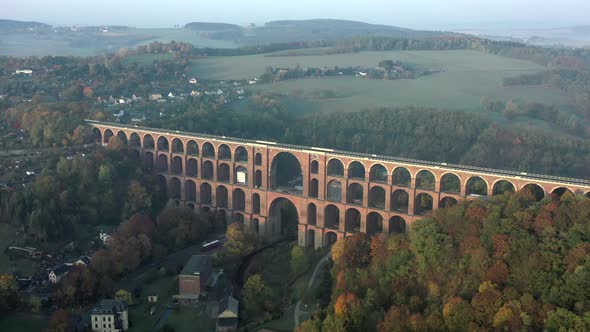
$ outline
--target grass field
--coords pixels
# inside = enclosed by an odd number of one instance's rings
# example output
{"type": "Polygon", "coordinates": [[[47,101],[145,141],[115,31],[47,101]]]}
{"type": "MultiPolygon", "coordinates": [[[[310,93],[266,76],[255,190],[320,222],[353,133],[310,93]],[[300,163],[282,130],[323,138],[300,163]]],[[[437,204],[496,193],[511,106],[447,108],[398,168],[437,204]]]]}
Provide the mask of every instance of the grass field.
{"type": "Polygon", "coordinates": [[[12,273],[16,272],[21,273],[25,275],[31,275],[37,271],[37,263],[27,258],[18,258],[11,261],[4,251],[5,248],[12,243],[13,240],[17,238],[15,234],[16,234],[16,228],[11,225],[7,224],[0,223],[0,244],[2,244],[0,247],[0,273],[12,273]]]}
{"type": "Polygon", "coordinates": [[[150,331],[160,316],[166,309],[167,305],[171,303],[172,297],[176,292],[177,281],[175,276],[160,276],[155,270],[151,270],[142,276],[141,284],[141,295],[136,304],[130,306],[129,312],[130,320],[132,324],[130,331],[150,331]],[[152,305],[146,302],[148,295],[158,295],[158,301],[155,305],[156,309],[154,315],[148,315],[149,309],[152,305]]]}
{"type": "Polygon", "coordinates": [[[42,331],[46,328],[48,321],[46,317],[30,315],[30,314],[12,314],[8,316],[0,319],[0,329],[4,332],[21,332],[38,331],[42,331]]]}

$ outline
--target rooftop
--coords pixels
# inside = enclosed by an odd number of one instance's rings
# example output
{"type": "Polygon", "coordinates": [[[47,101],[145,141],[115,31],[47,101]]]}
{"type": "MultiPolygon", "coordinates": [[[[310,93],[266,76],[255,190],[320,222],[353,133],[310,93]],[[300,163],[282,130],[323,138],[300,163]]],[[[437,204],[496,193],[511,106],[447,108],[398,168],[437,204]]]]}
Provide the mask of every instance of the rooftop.
{"type": "Polygon", "coordinates": [[[204,255],[193,255],[185,265],[183,269],[179,275],[189,275],[191,276],[206,272],[211,266],[211,257],[204,255]]]}
{"type": "Polygon", "coordinates": [[[127,305],[121,302],[111,299],[102,299],[92,310],[92,314],[114,314],[127,310],[127,305]]]}

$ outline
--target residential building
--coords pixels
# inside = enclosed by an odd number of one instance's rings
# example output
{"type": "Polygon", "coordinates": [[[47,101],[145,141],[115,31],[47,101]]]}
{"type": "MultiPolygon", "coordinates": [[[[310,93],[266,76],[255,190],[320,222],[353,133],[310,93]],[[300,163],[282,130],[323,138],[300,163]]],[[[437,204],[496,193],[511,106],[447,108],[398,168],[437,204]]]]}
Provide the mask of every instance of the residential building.
{"type": "Polygon", "coordinates": [[[154,93],[156,94],[150,94],[149,97],[150,101],[155,101],[159,100],[163,98],[162,94],[158,93],[154,93]]]}
{"type": "Polygon", "coordinates": [[[178,277],[179,283],[179,292],[178,299],[180,300],[193,301],[198,300],[199,296],[206,294],[206,286],[209,278],[212,272],[212,262],[210,256],[202,255],[193,255],[184,267],[178,277]]]}
{"type": "Polygon", "coordinates": [[[83,256],[75,262],[74,265],[81,266],[89,266],[91,261],[90,257],[86,256],[83,256]]]}
{"type": "Polygon", "coordinates": [[[217,319],[216,326],[216,332],[223,332],[236,331],[238,327],[239,304],[237,300],[231,296],[227,296],[220,302],[219,302],[217,319]]]}
{"type": "Polygon", "coordinates": [[[63,277],[68,274],[71,268],[71,265],[65,264],[63,264],[58,267],[54,269],[51,270],[48,276],[49,283],[50,282],[54,284],[59,283],[63,277]]]}
{"type": "Polygon", "coordinates": [[[103,299],[91,310],[91,328],[93,332],[114,332],[127,331],[129,327],[128,309],[126,304],[112,299],[103,299]]]}

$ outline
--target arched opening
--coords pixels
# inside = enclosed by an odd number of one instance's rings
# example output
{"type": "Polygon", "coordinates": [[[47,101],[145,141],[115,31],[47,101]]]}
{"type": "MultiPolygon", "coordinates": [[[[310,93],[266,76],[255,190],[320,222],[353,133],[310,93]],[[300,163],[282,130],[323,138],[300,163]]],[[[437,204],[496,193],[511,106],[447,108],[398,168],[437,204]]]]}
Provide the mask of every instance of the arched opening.
{"type": "Polygon", "coordinates": [[[335,206],[330,204],[325,207],[324,215],[325,221],[325,227],[328,228],[335,229],[339,229],[339,220],[340,222],[339,209],[335,206]]]}
{"type": "Polygon", "coordinates": [[[141,146],[141,142],[140,137],[137,133],[131,133],[130,137],[129,144],[131,147],[137,147],[139,148],[141,146]]]}
{"type": "Polygon", "coordinates": [[[261,188],[262,186],[262,172],[259,170],[258,169],[255,173],[255,187],[257,188],[261,188]]]}
{"type": "Polygon", "coordinates": [[[487,182],[480,177],[476,176],[469,178],[469,179],[466,184],[466,194],[469,196],[487,196],[488,189],[487,188],[487,182]]]}
{"type": "Polygon", "coordinates": [[[364,165],[359,162],[355,161],[351,163],[350,163],[348,167],[348,178],[353,179],[358,179],[364,181],[365,179],[365,169],[364,165]]]}
{"type": "Polygon", "coordinates": [[[363,188],[360,184],[356,183],[352,183],[348,186],[347,193],[347,203],[349,204],[362,205],[363,203],[363,188]]]}
{"type": "Polygon", "coordinates": [[[368,203],[369,207],[384,209],[385,207],[385,189],[379,186],[375,186],[370,189],[369,194],[369,201],[368,203]]]}
{"type": "Polygon", "coordinates": [[[391,206],[391,210],[396,211],[407,213],[409,208],[409,194],[404,190],[399,189],[394,191],[391,195],[391,200],[390,204],[391,206]]]}
{"type": "Polygon", "coordinates": [[[175,177],[172,177],[170,181],[170,192],[171,198],[176,199],[181,199],[181,183],[179,179],[175,177]]]}
{"type": "Polygon", "coordinates": [[[306,231],[306,247],[311,248],[315,248],[315,230],[311,229],[306,231]]]}
{"type": "Polygon", "coordinates": [[[422,170],[416,174],[416,188],[417,188],[425,190],[434,191],[435,187],[435,178],[433,174],[429,171],[425,170],[422,170]]]}
{"type": "Polygon", "coordinates": [[[238,211],[245,211],[246,202],[245,199],[245,194],[243,190],[238,188],[233,190],[232,199],[232,209],[238,211]]]}
{"type": "Polygon", "coordinates": [[[202,206],[199,210],[200,213],[207,216],[208,218],[212,218],[213,217],[211,212],[210,208],[206,206],[202,206]]]}
{"type": "Polygon", "coordinates": [[[218,159],[223,160],[231,160],[231,149],[225,144],[221,144],[218,148],[218,159]]]}
{"type": "Polygon", "coordinates": [[[145,152],[144,157],[144,164],[147,170],[152,170],[154,166],[154,156],[152,152],[145,152]]]}
{"type": "Polygon", "coordinates": [[[191,180],[187,180],[185,183],[185,200],[187,201],[196,202],[196,187],[195,182],[191,180]]]}
{"type": "Polygon", "coordinates": [[[218,208],[215,212],[214,219],[214,227],[217,231],[221,231],[225,232],[227,229],[227,213],[225,210],[221,209],[218,208]]]}
{"type": "Polygon", "coordinates": [[[107,129],[104,131],[103,142],[104,144],[108,144],[108,143],[113,136],[114,136],[113,132],[109,129],[107,129]]]}
{"type": "Polygon", "coordinates": [[[257,218],[253,218],[251,224],[251,231],[256,234],[259,234],[259,219],[257,218]]]}
{"type": "Polygon", "coordinates": [[[319,187],[318,180],[316,179],[311,179],[310,183],[310,187],[309,192],[310,190],[309,196],[311,197],[318,198],[319,192],[319,187]]]}
{"type": "Polygon", "coordinates": [[[401,234],[406,232],[406,222],[403,218],[398,216],[393,216],[389,221],[389,233],[392,234],[401,234]]]}
{"type": "Polygon", "coordinates": [[[432,196],[426,193],[419,193],[421,194],[417,195],[415,200],[414,207],[414,214],[419,215],[423,215],[427,213],[433,209],[433,200],[432,196]]]}
{"type": "Polygon", "coordinates": [[[327,200],[335,202],[341,202],[342,200],[342,185],[340,181],[336,180],[333,180],[328,183],[327,190],[327,200]]]}
{"type": "Polygon", "coordinates": [[[156,170],[159,172],[168,172],[168,159],[166,154],[160,154],[157,159],[156,166],[156,170]]]}
{"type": "Polygon", "coordinates": [[[214,175],[214,167],[212,162],[210,161],[204,161],[202,167],[202,178],[205,179],[213,179],[214,175]]]}
{"type": "Polygon", "coordinates": [[[446,173],[441,177],[440,184],[440,190],[441,192],[458,194],[461,190],[461,183],[460,178],[456,175],[452,173],[446,173]]]}
{"type": "Polygon", "coordinates": [[[260,153],[256,153],[255,158],[255,164],[258,166],[262,165],[262,154],[260,153]]]}
{"type": "Polygon", "coordinates": [[[235,161],[239,163],[244,163],[248,162],[248,153],[246,149],[244,147],[240,146],[236,148],[235,153],[235,161]]]}
{"type": "Polygon", "coordinates": [[[154,148],[154,140],[152,136],[148,134],[146,134],[143,139],[143,148],[149,150],[153,150],[154,148]]]}
{"type": "Polygon", "coordinates": [[[274,157],[271,166],[271,173],[270,177],[271,181],[271,188],[274,190],[285,191],[292,194],[301,195],[303,191],[303,182],[301,165],[296,157],[290,153],[285,152],[281,152],[274,157]]]}
{"type": "Polygon", "coordinates": [[[93,139],[95,143],[100,144],[102,141],[102,134],[100,130],[98,128],[94,127],[92,129],[92,133],[93,139]]]}
{"type": "Polygon", "coordinates": [[[393,172],[392,177],[392,181],[394,186],[406,187],[410,187],[411,181],[411,176],[410,171],[403,167],[397,167],[393,172]]]}
{"type": "Polygon", "coordinates": [[[545,192],[544,192],[543,188],[536,184],[526,184],[520,191],[527,192],[532,195],[535,200],[538,201],[542,200],[545,196],[545,192]]]}
{"type": "Polygon", "coordinates": [[[514,193],[515,191],[515,186],[510,182],[506,180],[501,180],[496,182],[493,186],[492,196],[493,195],[501,195],[505,193],[506,192],[514,193]]]}
{"type": "Polygon", "coordinates": [[[217,174],[217,181],[220,182],[224,182],[226,183],[230,181],[230,170],[229,165],[225,163],[222,163],[218,165],[217,174]]]}
{"type": "Polygon", "coordinates": [[[311,174],[318,174],[319,172],[319,162],[315,160],[314,159],[311,163],[310,170],[311,174]]]}
{"type": "Polygon", "coordinates": [[[196,207],[194,203],[189,203],[185,206],[191,210],[195,211],[195,207],[196,207]]]}
{"type": "Polygon", "coordinates": [[[380,214],[375,212],[372,212],[368,214],[366,223],[367,225],[367,234],[368,236],[372,236],[377,235],[383,233],[383,218],[380,214]]]}
{"type": "Polygon", "coordinates": [[[299,219],[297,210],[294,204],[289,200],[285,198],[277,198],[271,203],[269,211],[270,234],[273,236],[276,235],[280,235],[290,239],[296,238],[297,234],[299,219]]]}
{"type": "Polygon", "coordinates": [[[244,215],[241,213],[234,213],[232,216],[232,222],[235,223],[239,223],[243,225],[245,220],[244,215]]]}
{"type": "Polygon", "coordinates": [[[260,214],[260,195],[256,193],[255,192],[252,196],[252,205],[253,213],[256,214],[260,214]]]}
{"type": "Polygon", "coordinates": [[[157,141],[157,147],[158,151],[164,151],[169,152],[169,143],[167,138],[163,136],[160,136],[157,141]]]}
{"type": "Polygon", "coordinates": [[[388,174],[387,170],[384,166],[379,164],[376,164],[371,167],[370,172],[370,181],[372,182],[387,183],[387,178],[388,174]]]}
{"type": "Polygon", "coordinates": [[[329,247],[335,244],[337,240],[337,234],[333,232],[327,232],[326,234],[325,232],[324,245],[329,247]]]}
{"type": "Polygon", "coordinates": [[[226,187],[224,186],[218,186],[216,189],[216,207],[221,208],[228,208],[228,191],[226,187]]]}
{"type": "Polygon", "coordinates": [[[327,174],[328,176],[337,177],[343,177],[344,175],[344,170],[343,163],[338,159],[332,159],[328,161],[327,170],[327,174]]]}
{"type": "Polygon", "coordinates": [[[236,184],[243,185],[247,185],[248,183],[248,170],[246,167],[242,166],[237,166],[235,169],[234,177],[235,181],[236,184]]]}
{"type": "Polygon", "coordinates": [[[186,174],[187,176],[192,177],[197,177],[198,175],[198,163],[197,159],[191,158],[187,160],[186,174]]]}
{"type": "Polygon", "coordinates": [[[128,143],[127,135],[123,131],[119,131],[117,134],[117,136],[121,142],[122,143],[125,145],[129,144],[128,143]]]}
{"type": "Polygon", "coordinates": [[[356,209],[352,208],[348,208],[350,209],[346,210],[345,217],[345,232],[350,233],[357,233],[361,231],[361,216],[360,212],[356,209]]]}
{"type": "Polygon", "coordinates": [[[168,185],[167,180],[163,175],[159,175],[157,176],[158,180],[158,188],[161,193],[167,198],[169,197],[168,189],[168,185]]]}
{"type": "Polygon", "coordinates": [[[177,174],[178,175],[182,174],[182,159],[180,156],[176,156],[172,158],[172,165],[171,169],[173,174],[177,174]]]}
{"type": "Polygon", "coordinates": [[[215,158],[215,150],[214,146],[210,143],[209,142],[205,142],[202,146],[202,156],[205,158],[211,158],[211,159],[215,158]]]}
{"type": "Polygon", "coordinates": [[[315,226],[317,221],[317,209],[315,204],[311,203],[309,205],[308,203],[307,216],[307,221],[309,225],[315,226]]]}
{"type": "Polygon", "coordinates": [[[554,200],[560,200],[565,194],[567,198],[568,197],[574,198],[576,196],[575,195],[572,191],[567,188],[563,187],[558,187],[560,188],[555,188],[551,193],[551,198],[554,200]]]}
{"type": "Polygon", "coordinates": [[[455,198],[451,197],[445,197],[441,199],[439,206],[439,208],[449,208],[458,204],[458,202],[455,198]]]}
{"type": "Polygon", "coordinates": [[[212,190],[211,186],[207,183],[202,183],[200,186],[200,203],[206,205],[212,205],[212,190]]]}
{"type": "Polygon", "coordinates": [[[198,156],[199,154],[199,148],[197,142],[193,140],[189,140],[187,144],[187,154],[193,156],[198,156]]]}
{"type": "Polygon", "coordinates": [[[178,138],[174,138],[172,141],[172,152],[175,153],[180,153],[178,154],[184,153],[184,146],[183,142],[179,139],[178,138]]]}

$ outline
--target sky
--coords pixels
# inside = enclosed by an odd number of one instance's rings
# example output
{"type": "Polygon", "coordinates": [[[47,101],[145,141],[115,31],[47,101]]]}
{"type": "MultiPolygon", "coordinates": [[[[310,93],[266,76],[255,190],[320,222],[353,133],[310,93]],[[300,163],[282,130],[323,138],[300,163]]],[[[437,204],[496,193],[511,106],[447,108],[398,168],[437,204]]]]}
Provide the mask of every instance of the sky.
{"type": "Polygon", "coordinates": [[[537,27],[544,25],[561,26],[583,24],[590,25],[590,0],[374,0],[212,0],[98,0],[0,0],[0,18],[42,22],[54,25],[93,25],[112,24],[140,27],[170,27],[193,21],[220,22],[243,24],[253,23],[260,24],[273,20],[288,19],[331,18],[354,20],[413,28],[430,29],[439,29],[484,24],[521,24],[525,26],[533,24],[537,27]]]}

